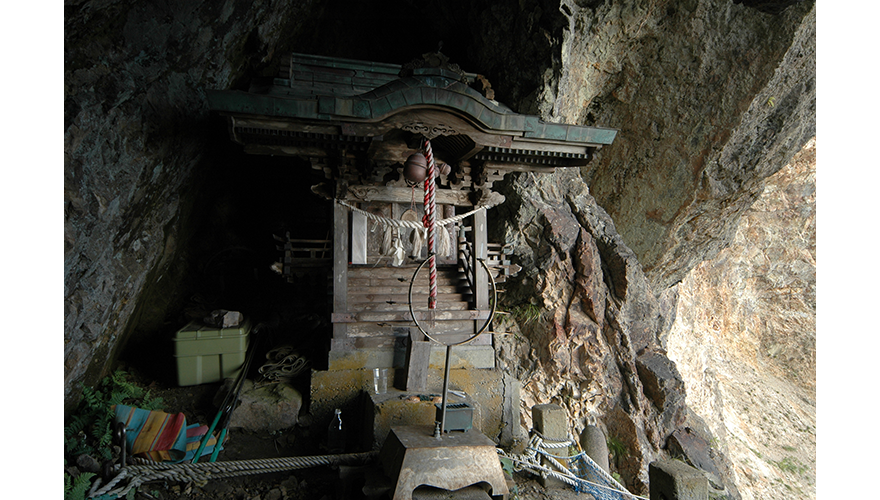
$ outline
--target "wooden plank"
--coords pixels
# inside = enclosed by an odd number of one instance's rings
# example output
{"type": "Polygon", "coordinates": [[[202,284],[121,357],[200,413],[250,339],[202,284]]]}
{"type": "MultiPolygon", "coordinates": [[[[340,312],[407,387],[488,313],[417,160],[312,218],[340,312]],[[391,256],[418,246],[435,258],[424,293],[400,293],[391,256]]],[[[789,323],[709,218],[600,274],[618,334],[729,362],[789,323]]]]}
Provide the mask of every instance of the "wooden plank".
{"type": "Polygon", "coordinates": [[[351,264],[367,264],[367,236],[368,232],[367,225],[367,217],[361,213],[352,211],[351,217],[352,223],[351,238],[352,242],[351,251],[351,264]]]}
{"type": "MultiPolygon", "coordinates": [[[[357,202],[382,202],[411,203],[413,196],[412,189],[404,187],[382,186],[350,186],[346,194],[345,200],[357,202]]],[[[457,190],[437,189],[435,193],[436,204],[463,206],[473,206],[466,192],[457,190]]],[[[424,200],[424,190],[416,188],[415,201],[424,200]]]]}
{"type": "Polygon", "coordinates": [[[474,292],[476,309],[489,309],[489,301],[488,297],[489,291],[489,279],[483,267],[477,260],[487,258],[487,216],[486,211],[480,211],[474,214],[474,230],[473,234],[474,260],[472,264],[475,274],[474,292]]]}
{"type": "Polygon", "coordinates": [[[329,249],[330,245],[332,244],[332,240],[321,240],[299,239],[288,239],[286,240],[281,240],[288,242],[292,244],[317,246],[319,248],[325,248],[329,249]]]}
{"type": "Polygon", "coordinates": [[[404,373],[404,390],[409,391],[425,391],[427,387],[427,382],[432,342],[426,341],[410,341],[407,345],[404,373]]]}
{"type": "MultiPolygon", "coordinates": [[[[390,304],[386,302],[356,302],[350,301],[348,307],[350,312],[375,311],[408,311],[408,304],[404,302],[390,304]]],[[[470,303],[466,301],[459,301],[455,302],[445,301],[439,304],[443,310],[470,310],[470,303]]],[[[425,305],[427,302],[425,298],[425,305]]]]}
{"type": "MultiPolygon", "coordinates": [[[[417,267],[417,265],[408,265],[399,267],[361,267],[353,266],[349,268],[349,276],[357,278],[372,278],[391,279],[404,278],[408,283],[417,267]]],[[[461,273],[456,267],[452,266],[446,267],[438,267],[438,276],[456,276],[461,273]]],[[[427,277],[427,266],[424,266],[419,274],[418,278],[427,277]]]]}
{"type": "MultiPolygon", "coordinates": [[[[412,321],[413,316],[407,311],[388,311],[376,312],[369,311],[365,312],[356,312],[334,313],[330,316],[333,323],[348,323],[369,322],[373,323],[390,322],[407,322],[412,321]]],[[[414,311],[415,316],[419,322],[426,321],[446,321],[487,319],[491,311],[485,310],[443,311],[444,310],[436,310],[434,311],[414,311]]]]}
{"type": "Polygon", "coordinates": [[[374,348],[387,349],[391,349],[395,347],[399,341],[397,337],[389,336],[383,337],[358,337],[354,338],[354,347],[357,349],[374,348]]]}
{"type": "Polygon", "coordinates": [[[324,259],[298,258],[292,258],[290,259],[285,259],[285,264],[289,264],[289,267],[295,268],[324,267],[330,267],[333,261],[332,259],[328,258],[324,259]]]}
{"type": "MultiPolygon", "coordinates": [[[[485,168],[490,169],[494,169],[513,172],[531,172],[545,174],[553,174],[556,168],[557,167],[524,162],[520,163],[501,162],[491,161],[485,161],[485,168]]],[[[565,163],[568,159],[560,158],[557,160],[561,163],[565,163]]]]}
{"type": "MultiPolygon", "coordinates": [[[[408,294],[400,294],[377,295],[371,294],[358,294],[353,296],[349,296],[348,299],[353,302],[370,303],[386,303],[390,301],[398,303],[408,304],[409,299],[408,294]]],[[[458,302],[464,300],[469,300],[470,294],[460,293],[455,294],[437,294],[438,305],[447,302],[458,302]]],[[[428,293],[423,293],[417,294],[413,293],[412,301],[419,306],[414,309],[427,309],[428,293]]]]}
{"type": "MultiPolygon", "coordinates": [[[[333,270],[334,274],[333,283],[333,314],[347,312],[347,293],[348,253],[349,231],[349,210],[334,202],[333,225],[333,270]]],[[[333,324],[333,339],[342,339],[347,337],[346,324],[333,324]]]]}
{"type": "MultiPolygon", "coordinates": [[[[456,343],[464,341],[472,337],[474,332],[454,332],[452,333],[432,333],[430,334],[439,341],[446,343],[456,343]]],[[[486,345],[481,342],[484,336],[483,334],[469,345],[486,345]]],[[[492,336],[485,336],[488,338],[492,336]]]]}
{"type": "MultiPolygon", "coordinates": [[[[409,284],[404,286],[390,287],[367,286],[365,287],[357,287],[349,285],[348,291],[350,297],[353,295],[368,295],[379,296],[387,294],[395,294],[408,293],[409,284]]],[[[445,285],[447,286],[438,285],[437,290],[439,294],[451,294],[462,293],[459,286],[451,285],[445,285]]],[[[425,291],[429,288],[423,287],[425,291]]],[[[417,290],[413,290],[415,295],[417,290]]]]}
{"type": "MultiPolygon", "coordinates": [[[[410,281],[403,278],[388,279],[378,278],[369,278],[353,277],[350,275],[348,279],[350,290],[353,288],[372,287],[386,287],[408,289],[410,285],[410,281]]],[[[453,278],[440,276],[438,274],[438,285],[443,286],[463,286],[467,284],[467,280],[462,276],[457,276],[453,278]]],[[[423,279],[421,276],[415,282],[415,287],[426,286],[430,283],[426,275],[423,279]]]]}
{"type": "MultiPolygon", "coordinates": [[[[395,328],[416,328],[413,322],[385,322],[383,323],[347,323],[349,338],[358,340],[357,345],[365,345],[361,340],[372,338],[387,338],[385,345],[391,345],[394,339],[402,339],[389,334],[395,328]]],[[[474,332],[474,321],[445,321],[445,322],[426,323],[421,326],[433,336],[441,331],[443,335],[451,335],[455,334],[465,336],[472,336],[474,332]]]]}

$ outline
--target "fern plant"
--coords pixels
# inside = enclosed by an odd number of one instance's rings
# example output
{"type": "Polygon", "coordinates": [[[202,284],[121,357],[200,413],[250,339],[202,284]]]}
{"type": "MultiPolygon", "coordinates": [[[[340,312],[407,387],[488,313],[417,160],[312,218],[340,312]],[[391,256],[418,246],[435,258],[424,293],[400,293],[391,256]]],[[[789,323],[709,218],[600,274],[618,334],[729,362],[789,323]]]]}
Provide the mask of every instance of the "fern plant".
{"type": "MultiPolygon", "coordinates": [[[[129,375],[120,369],[109,376],[104,378],[95,388],[82,386],[82,399],[76,411],[70,418],[68,424],[64,429],[64,443],[65,455],[72,458],[84,454],[92,455],[105,460],[113,459],[111,448],[113,433],[114,405],[127,404],[150,410],[160,409],[164,403],[162,398],[153,397],[149,391],[137,386],[128,380],[129,375]]],[[[65,499],[81,499],[89,487],[93,473],[82,473],[73,480],[65,470],[65,499]]]]}
{"type": "Polygon", "coordinates": [[[73,480],[69,475],[65,474],[64,500],[84,500],[85,496],[91,485],[91,479],[97,474],[91,473],[81,473],[73,480]]]}

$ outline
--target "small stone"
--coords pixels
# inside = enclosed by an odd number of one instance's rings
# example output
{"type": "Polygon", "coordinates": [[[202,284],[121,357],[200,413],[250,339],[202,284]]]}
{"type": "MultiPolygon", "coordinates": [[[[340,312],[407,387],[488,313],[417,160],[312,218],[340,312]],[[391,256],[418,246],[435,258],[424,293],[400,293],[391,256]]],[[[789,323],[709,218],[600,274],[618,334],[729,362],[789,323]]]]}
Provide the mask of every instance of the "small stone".
{"type": "Polygon", "coordinates": [[[286,488],[287,490],[292,491],[297,489],[299,485],[297,478],[292,476],[282,482],[281,485],[282,488],[286,488]]]}
{"type": "Polygon", "coordinates": [[[273,488],[265,494],[264,500],[281,500],[283,495],[281,490],[278,488],[273,488]]]}
{"type": "Polygon", "coordinates": [[[101,469],[100,463],[94,458],[86,454],[77,456],[76,464],[79,469],[84,472],[98,473],[101,469]]]}
{"type": "Polygon", "coordinates": [[[237,311],[227,311],[223,316],[222,320],[222,324],[223,328],[231,328],[239,326],[241,323],[243,318],[241,313],[237,311]]]}
{"type": "Polygon", "coordinates": [[[302,406],[302,396],[297,390],[290,386],[282,383],[265,386],[255,389],[252,381],[244,380],[240,397],[240,404],[231,415],[229,428],[240,428],[254,432],[273,432],[290,428],[297,425],[299,412],[302,406]]]}

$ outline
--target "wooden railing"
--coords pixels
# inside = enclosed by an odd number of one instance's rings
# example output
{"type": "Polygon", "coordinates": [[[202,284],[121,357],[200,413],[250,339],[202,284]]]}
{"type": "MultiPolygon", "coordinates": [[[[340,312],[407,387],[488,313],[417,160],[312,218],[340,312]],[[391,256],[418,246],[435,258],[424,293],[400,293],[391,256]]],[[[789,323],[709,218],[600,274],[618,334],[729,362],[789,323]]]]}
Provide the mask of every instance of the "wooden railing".
{"type": "Polygon", "coordinates": [[[292,239],[288,233],[285,238],[274,236],[276,240],[284,242],[283,246],[278,244],[278,249],[284,253],[280,274],[289,281],[293,280],[295,275],[299,277],[308,272],[332,266],[332,240],[292,239]]]}

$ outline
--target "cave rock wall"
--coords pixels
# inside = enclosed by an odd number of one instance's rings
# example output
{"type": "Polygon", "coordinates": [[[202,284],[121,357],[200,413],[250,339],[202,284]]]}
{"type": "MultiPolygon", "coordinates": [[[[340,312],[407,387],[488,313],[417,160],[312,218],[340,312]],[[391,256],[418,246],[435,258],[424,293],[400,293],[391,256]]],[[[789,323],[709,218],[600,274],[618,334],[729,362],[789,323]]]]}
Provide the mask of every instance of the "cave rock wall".
{"type": "Polygon", "coordinates": [[[65,2],[64,265],[64,387],[66,408],[78,397],[80,382],[90,386],[108,372],[131,327],[140,320],[161,322],[167,300],[174,293],[181,273],[180,255],[197,198],[192,181],[195,170],[220,159],[210,154],[209,135],[224,133],[206,126],[208,114],[203,91],[206,87],[228,88],[271,53],[284,31],[293,29],[309,3],[269,2],[250,7],[234,2],[204,2],[194,0],[177,2],[65,2]]]}
{"type": "Polygon", "coordinates": [[[545,63],[544,83],[535,97],[541,116],[553,121],[609,126],[620,130],[613,146],[602,151],[582,173],[597,201],[612,217],[621,235],[640,260],[650,281],[660,290],[672,286],[700,261],[711,257],[732,240],[738,218],[762,193],[764,179],[786,164],[815,133],[815,2],[736,2],[724,0],[638,0],[630,2],[570,0],[559,3],[564,24],[545,22],[554,57],[545,63]]]}
{"type": "MultiPolygon", "coordinates": [[[[517,175],[500,185],[508,200],[491,213],[499,221],[498,236],[510,246],[524,267],[515,283],[510,284],[503,300],[511,314],[506,326],[516,333],[498,341],[499,365],[522,381],[523,408],[551,402],[567,408],[573,431],[580,432],[589,423],[601,427],[608,437],[623,444],[627,452],[617,460],[616,469],[633,489],[646,492],[648,463],[666,454],[667,438],[686,421],[684,384],[674,363],[667,358],[660,341],[669,329],[674,313],[674,297],[654,292],[635,255],[623,241],[609,215],[598,206],[576,171],[559,171],[553,176],[517,175]]],[[[528,412],[523,413],[528,425],[528,412]]]]}

